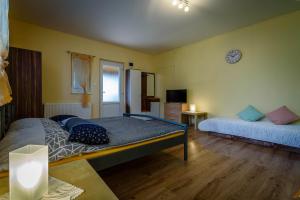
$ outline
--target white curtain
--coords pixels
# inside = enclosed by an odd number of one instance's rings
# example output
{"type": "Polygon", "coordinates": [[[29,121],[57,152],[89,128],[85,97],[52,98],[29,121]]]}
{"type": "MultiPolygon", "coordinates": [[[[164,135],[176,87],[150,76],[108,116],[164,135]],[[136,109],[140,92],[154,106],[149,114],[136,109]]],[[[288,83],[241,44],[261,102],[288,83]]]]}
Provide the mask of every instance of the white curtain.
{"type": "Polygon", "coordinates": [[[0,106],[1,106],[8,103],[12,100],[11,95],[11,90],[8,78],[5,69],[8,65],[8,63],[6,60],[8,56],[9,40],[9,27],[8,16],[9,4],[8,0],[0,0],[0,106]]]}
{"type": "Polygon", "coordinates": [[[71,54],[72,62],[72,93],[84,93],[84,89],[86,89],[87,90],[85,91],[89,93],[91,89],[91,63],[92,57],[87,55],[73,53],[71,54]]]}

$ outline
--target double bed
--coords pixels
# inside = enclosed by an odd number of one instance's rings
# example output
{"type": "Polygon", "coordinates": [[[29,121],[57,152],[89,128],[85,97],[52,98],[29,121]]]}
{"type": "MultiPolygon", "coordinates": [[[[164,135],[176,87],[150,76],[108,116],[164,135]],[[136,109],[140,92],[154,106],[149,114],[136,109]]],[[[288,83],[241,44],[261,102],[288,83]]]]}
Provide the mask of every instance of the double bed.
{"type": "Polygon", "coordinates": [[[259,144],[264,144],[282,147],[299,152],[300,146],[300,125],[276,125],[271,122],[267,120],[258,121],[254,122],[250,122],[239,119],[231,118],[226,118],[216,117],[200,122],[198,126],[199,130],[211,133],[215,133],[227,136],[233,136],[254,141],[255,142],[262,142],[259,144]]]}
{"type": "Polygon", "coordinates": [[[57,123],[49,119],[43,118],[29,118],[18,120],[12,123],[8,131],[6,131],[5,135],[0,142],[0,177],[8,175],[8,153],[13,150],[28,144],[37,144],[48,145],[49,149],[49,158],[50,166],[53,166],[80,159],[88,159],[96,170],[100,170],[153,153],[177,145],[184,144],[184,160],[187,160],[187,126],[182,124],[172,122],[158,118],[144,115],[125,114],[121,117],[94,119],[89,121],[100,125],[107,129],[107,133],[110,140],[109,144],[97,145],[89,145],[73,142],[69,142],[68,139],[70,133],[65,130],[57,123]]]}

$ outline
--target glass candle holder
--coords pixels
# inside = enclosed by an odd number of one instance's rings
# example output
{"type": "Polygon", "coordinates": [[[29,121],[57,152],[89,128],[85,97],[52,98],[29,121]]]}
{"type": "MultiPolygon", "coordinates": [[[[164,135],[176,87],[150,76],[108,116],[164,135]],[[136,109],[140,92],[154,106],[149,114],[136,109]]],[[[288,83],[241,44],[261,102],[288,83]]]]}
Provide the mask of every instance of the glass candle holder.
{"type": "Polygon", "coordinates": [[[15,150],[9,153],[9,179],[10,195],[10,199],[17,200],[36,200],[41,198],[44,194],[48,192],[48,146],[44,145],[28,145],[21,148],[15,150]]]}

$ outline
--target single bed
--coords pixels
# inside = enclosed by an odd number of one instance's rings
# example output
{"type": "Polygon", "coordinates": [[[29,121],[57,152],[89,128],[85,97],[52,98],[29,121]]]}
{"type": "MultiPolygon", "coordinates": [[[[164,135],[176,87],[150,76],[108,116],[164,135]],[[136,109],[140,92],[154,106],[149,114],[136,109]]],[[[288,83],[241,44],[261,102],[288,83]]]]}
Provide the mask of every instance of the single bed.
{"type": "Polygon", "coordinates": [[[300,147],[300,125],[276,125],[269,121],[265,120],[254,122],[250,122],[239,119],[229,118],[212,118],[207,120],[206,120],[199,123],[198,127],[201,131],[217,133],[239,137],[258,141],[271,143],[299,149],[300,147]]]}
{"type": "Polygon", "coordinates": [[[110,140],[110,144],[100,145],[87,145],[79,143],[73,143],[68,141],[69,133],[60,127],[59,124],[49,119],[44,118],[40,119],[36,118],[32,118],[22,119],[12,123],[5,136],[0,143],[0,176],[7,176],[8,164],[8,152],[28,144],[46,144],[49,148],[49,156],[50,166],[54,166],[60,164],[80,159],[88,159],[93,166],[98,170],[103,169],[159,151],[166,148],[181,144],[184,144],[184,160],[187,160],[187,129],[186,125],[176,123],[157,118],[144,115],[125,114],[121,117],[97,119],[92,119],[91,121],[100,125],[107,129],[110,140]],[[142,119],[136,117],[144,117],[142,119]]]}

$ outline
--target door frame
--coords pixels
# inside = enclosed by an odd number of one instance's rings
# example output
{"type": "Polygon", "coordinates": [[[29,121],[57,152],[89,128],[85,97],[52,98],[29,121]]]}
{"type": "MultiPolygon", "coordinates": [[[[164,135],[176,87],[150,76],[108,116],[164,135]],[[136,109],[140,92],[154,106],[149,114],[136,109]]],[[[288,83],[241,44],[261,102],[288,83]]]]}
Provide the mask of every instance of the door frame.
{"type": "Polygon", "coordinates": [[[103,75],[102,77],[103,71],[102,62],[108,62],[120,64],[122,65],[120,72],[121,72],[120,79],[120,102],[121,112],[122,114],[125,110],[125,66],[124,62],[117,61],[106,59],[100,58],[99,61],[99,116],[102,117],[103,115],[102,111],[103,105],[104,104],[113,104],[113,102],[109,103],[104,103],[103,100],[103,89],[102,85],[103,81],[103,75]]]}

